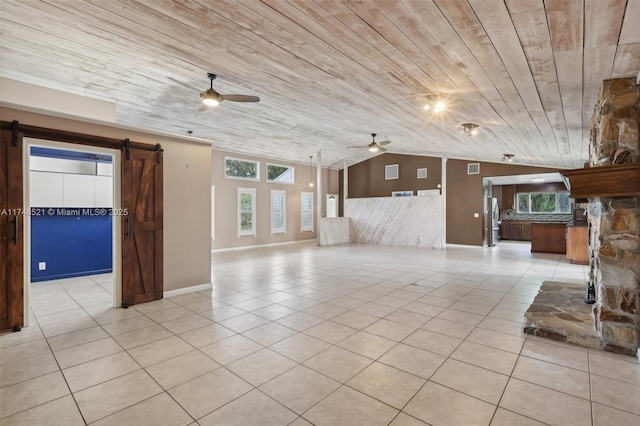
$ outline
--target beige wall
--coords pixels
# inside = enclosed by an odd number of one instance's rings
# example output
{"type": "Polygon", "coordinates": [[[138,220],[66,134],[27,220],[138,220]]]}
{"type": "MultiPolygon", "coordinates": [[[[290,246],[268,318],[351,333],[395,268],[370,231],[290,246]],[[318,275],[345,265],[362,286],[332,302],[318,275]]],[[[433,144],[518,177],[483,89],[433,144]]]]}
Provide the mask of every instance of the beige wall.
{"type": "Polygon", "coordinates": [[[119,139],[127,138],[136,142],[155,144],[159,142],[164,150],[164,176],[163,180],[164,200],[164,248],[163,257],[164,279],[164,291],[210,283],[211,268],[210,245],[210,206],[211,146],[206,144],[193,143],[183,139],[152,135],[142,132],[124,129],[109,125],[95,124],[5,108],[0,108],[0,120],[5,121],[17,120],[22,124],[119,139]]]}
{"type": "MultiPolygon", "coordinates": [[[[212,156],[211,184],[215,186],[215,240],[211,240],[211,248],[218,249],[240,247],[265,244],[282,243],[302,240],[315,239],[317,235],[316,192],[317,188],[315,164],[311,172],[308,164],[292,163],[273,159],[269,159],[222,151],[213,149],[212,156]],[[256,213],[257,219],[256,226],[257,236],[238,236],[237,187],[256,188],[256,213]],[[260,161],[260,181],[243,180],[226,178],[224,164],[225,156],[256,161],[260,161]],[[286,234],[279,234],[271,235],[271,189],[286,191],[286,234]],[[275,164],[295,167],[295,183],[291,184],[266,182],[266,163],[275,164]],[[314,192],[314,232],[301,232],[301,192],[314,192]],[[308,186],[311,175],[316,186],[312,188],[308,186]]],[[[323,174],[322,190],[323,194],[322,212],[326,211],[326,193],[338,194],[338,170],[324,169],[323,174]]]]}

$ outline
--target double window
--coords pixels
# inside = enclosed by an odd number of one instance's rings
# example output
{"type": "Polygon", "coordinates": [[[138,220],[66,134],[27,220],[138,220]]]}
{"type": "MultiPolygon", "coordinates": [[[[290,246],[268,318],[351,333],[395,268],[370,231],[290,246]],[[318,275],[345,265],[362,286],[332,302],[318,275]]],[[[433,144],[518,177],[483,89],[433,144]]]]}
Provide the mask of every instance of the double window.
{"type": "Polygon", "coordinates": [[[564,192],[517,193],[517,213],[571,213],[571,204],[569,194],[569,192],[564,192]]]}

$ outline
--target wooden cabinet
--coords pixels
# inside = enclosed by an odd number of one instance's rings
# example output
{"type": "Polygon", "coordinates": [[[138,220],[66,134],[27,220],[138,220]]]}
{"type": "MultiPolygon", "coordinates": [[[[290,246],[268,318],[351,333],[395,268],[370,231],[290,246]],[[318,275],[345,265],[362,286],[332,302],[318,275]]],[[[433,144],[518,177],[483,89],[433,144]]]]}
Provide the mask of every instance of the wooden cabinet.
{"type": "Polygon", "coordinates": [[[507,240],[511,239],[510,236],[510,221],[501,220],[500,231],[500,239],[503,240],[507,240]]]}
{"type": "Polygon", "coordinates": [[[531,239],[531,222],[525,221],[508,221],[509,225],[509,239],[513,240],[530,241],[531,239]]]}
{"type": "Polygon", "coordinates": [[[566,244],[565,239],[566,227],[566,223],[533,223],[530,225],[531,233],[531,252],[549,253],[564,254],[566,251],[566,244]]]}
{"type": "Polygon", "coordinates": [[[588,252],[588,226],[568,226],[566,232],[566,256],[572,263],[585,265],[589,263],[588,252]]]}
{"type": "Polygon", "coordinates": [[[501,189],[501,210],[510,209],[515,209],[515,205],[516,185],[503,185],[501,189]]]}

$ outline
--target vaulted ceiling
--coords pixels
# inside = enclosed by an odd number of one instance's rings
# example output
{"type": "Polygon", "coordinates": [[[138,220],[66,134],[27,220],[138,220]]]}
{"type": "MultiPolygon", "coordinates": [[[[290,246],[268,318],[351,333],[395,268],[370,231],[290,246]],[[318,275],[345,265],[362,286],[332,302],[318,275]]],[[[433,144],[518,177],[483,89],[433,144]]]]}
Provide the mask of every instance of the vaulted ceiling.
{"type": "Polygon", "coordinates": [[[589,121],[602,79],[636,76],[640,68],[640,0],[341,0],[119,0],[1,0],[0,5],[0,76],[78,94],[116,101],[117,123],[186,135],[190,129],[196,137],[213,140],[216,148],[302,163],[320,149],[324,165],[334,167],[359,161],[371,155],[366,149],[349,149],[353,145],[367,145],[373,132],[392,142],[387,148],[392,152],[499,161],[504,153],[515,153],[515,163],[577,168],[587,159],[589,121]],[[199,112],[199,93],[209,87],[208,72],[219,74],[213,86],[218,92],[258,95],[261,103],[225,103],[213,110],[199,112]],[[448,109],[437,116],[422,109],[428,95],[447,98],[448,109]],[[481,125],[479,133],[472,137],[459,133],[463,121],[481,125]]]}

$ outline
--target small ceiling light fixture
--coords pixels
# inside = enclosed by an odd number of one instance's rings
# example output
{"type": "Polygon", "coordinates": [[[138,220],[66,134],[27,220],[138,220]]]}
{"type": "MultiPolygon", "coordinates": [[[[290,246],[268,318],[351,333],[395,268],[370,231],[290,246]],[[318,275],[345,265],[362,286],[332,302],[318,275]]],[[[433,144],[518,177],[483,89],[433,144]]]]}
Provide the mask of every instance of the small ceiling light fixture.
{"type": "Polygon", "coordinates": [[[478,132],[478,128],[481,127],[477,124],[471,123],[463,123],[461,132],[462,134],[466,134],[469,136],[473,136],[477,134],[478,132]]]}
{"type": "Polygon", "coordinates": [[[436,98],[435,96],[429,95],[431,96],[427,96],[427,100],[426,103],[423,108],[426,111],[431,111],[435,113],[439,113],[443,111],[446,107],[446,104],[444,100],[436,98]]]}
{"type": "Polygon", "coordinates": [[[314,187],[313,178],[313,171],[312,160],[313,156],[312,155],[308,158],[310,158],[310,178],[309,187],[314,187]]]}
{"type": "Polygon", "coordinates": [[[513,162],[513,157],[516,155],[512,154],[503,154],[502,161],[505,162],[513,162]]]}

